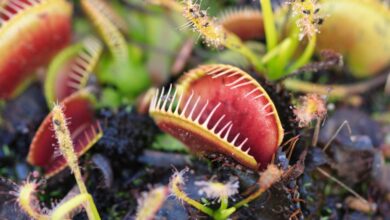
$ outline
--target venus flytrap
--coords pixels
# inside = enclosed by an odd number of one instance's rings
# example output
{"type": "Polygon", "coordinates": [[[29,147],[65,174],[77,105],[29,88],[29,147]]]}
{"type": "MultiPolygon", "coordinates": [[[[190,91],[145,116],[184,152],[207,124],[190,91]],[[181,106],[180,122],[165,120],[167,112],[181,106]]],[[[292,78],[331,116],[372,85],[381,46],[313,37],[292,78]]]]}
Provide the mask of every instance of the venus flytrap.
{"type": "Polygon", "coordinates": [[[81,0],[81,5],[84,11],[92,22],[100,35],[109,48],[110,55],[106,61],[105,65],[98,69],[98,76],[101,81],[110,83],[116,86],[124,96],[133,99],[148,87],[150,83],[150,78],[143,66],[141,66],[135,56],[131,56],[131,52],[134,47],[129,45],[125,37],[121,32],[125,23],[104,0],[81,0]]]}
{"type": "Polygon", "coordinates": [[[32,1],[20,0],[8,0],[6,1],[1,1],[0,12],[0,50],[5,52],[1,53],[0,66],[0,99],[10,99],[15,97],[23,91],[36,77],[34,73],[39,68],[46,65],[52,57],[69,44],[72,35],[71,24],[73,8],[69,1],[61,0],[36,0],[32,1]]]}
{"type": "Polygon", "coordinates": [[[48,69],[44,83],[44,87],[45,97],[49,107],[52,107],[54,102],[57,101],[61,102],[63,100],[68,96],[86,87],[90,76],[99,61],[103,48],[103,46],[99,40],[94,37],[89,37],[79,43],[77,43],[63,50],[52,60],[48,69]]]}
{"type": "Polygon", "coordinates": [[[198,66],[190,71],[179,79],[175,87],[171,86],[167,89],[163,88],[155,93],[150,105],[149,112],[151,116],[162,130],[170,134],[182,142],[192,151],[202,155],[210,153],[218,153],[226,155],[252,170],[264,170],[272,159],[284,137],[284,131],[275,105],[263,87],[248,74],[236,67],[220,64],[198,66]],[[245,113],[239,112],[237,106],[243,106],[245,113]]]}

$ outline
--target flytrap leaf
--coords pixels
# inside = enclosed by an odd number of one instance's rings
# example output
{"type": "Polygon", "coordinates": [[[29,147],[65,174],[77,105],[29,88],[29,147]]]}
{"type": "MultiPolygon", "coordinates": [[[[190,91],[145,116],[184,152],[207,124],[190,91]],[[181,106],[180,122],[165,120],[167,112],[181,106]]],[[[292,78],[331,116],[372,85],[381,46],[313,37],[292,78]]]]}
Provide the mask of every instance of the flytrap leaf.
{"type": "Polygon", "coordinates": [[[180,79],[177,89],[173,92],[171,86],[168,92],[162,91],[156,94],[150,106],[150,113],[160,128],[176,137],[188,146],[192,151],[203,154],[211,152],[217,152],[230,156],[242,164],[252,169],[265,168],[272,158],[283,138],[283,131],[280,120],[273,103],[263,88],[251,77],[240,69],[227,65],[217,65],[201,66],[189,72],[180,79]]]}
{"type": "MultiPolygon", "coordinates": [[[[94,117],[94,99],[91,95],[88,90],[84,89],[77,92],[66,98],[60,103],[64,108],[64,113],[68,120],[68,125],[74,146],[75,153],[79,156],[83,155],[90,148],[102,137],[102,131],[99,124],[94,117]]],[[[57,144],[52,126],[52,113],[50,113],[44,120],[38,129],[32,141],[27,159],[30,164],[44,167],[46,176],[51,177],[63,169],[67,166],[65,159],[58,149],[57,144]]]]}
{"type": "Polygon", "coordinates": [[[39,67],[46,64],[54,55],[69,43],[71,36],[71,24],[72,6],[66,0],[9,0],[2,4],[0,12],[0,49],[2,51],[0,62],[0,98],[3,99],[11,98],[19,93],[34,76],[34,71],[39,67]]]}
{"type": "Polygon", "coordinates": [[[118,28],[115,24],[119,22],[112,21],[113,17],[117,18],[117,15],[113,15],[114,11],[109,5],[102,0],[81,0],[81,4],[85,12],[93,23],[95,27],[107,45],[114,59],[128,59],[128,52],[126,40],[118,28]]]}
{"type": "Polygon", "coordinates": [[[243,40],[263,39],[265,35],[264,30],[264,25],[263,16],[259,10],[248,8],[242,9],[235,9],[229,10],[223,13],[221,19],[221,25],[228,31],[233,33],[239,37],[243,40]]]}
{"type": "Polygon", "coordinates": [[[97,39],[90,37],[85,40],[81,43],[68,47],[62,51],[54,58],[49,67],[45,81],[44,87],[45,91],[45,97],[48,104],[50,107],[55,102],[60,102],[70,95],[86,87],[89,76],[97,64],[103,48],[101,44],[97,39]]]}
{"type": "Polygon", "coordinates": [[[381,2],[377,0],[322,0],[321,5],[322,13],[329,15],[320,28],[320,33],[318,36],[318,49],[333,49],[342,54],[345,58],[345,62],[354,76],[361,77],[367,77],[377,73],[386,68],[390,60],[390,10],[381,2]]]}

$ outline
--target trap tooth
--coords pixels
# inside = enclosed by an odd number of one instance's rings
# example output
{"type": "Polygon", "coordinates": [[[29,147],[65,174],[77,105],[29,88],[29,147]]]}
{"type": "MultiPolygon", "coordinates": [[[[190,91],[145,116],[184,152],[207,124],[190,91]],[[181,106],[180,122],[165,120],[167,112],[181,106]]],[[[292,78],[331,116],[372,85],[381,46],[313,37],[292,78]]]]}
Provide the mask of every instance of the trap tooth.
{"type": "Polygon", "coordinates": [[[69,43],[71,36],[71,22],[72,8],[71,4],[64,0],[45,0],[37,1],[11,0],[4,3],[0,15],[0,51],[8,51],[1,54],[0,65],[0,98],[5,99],[11,98],[19,93],[34,77],[34,71],[39,67],[47,64],[52,57],[69,43]]]}

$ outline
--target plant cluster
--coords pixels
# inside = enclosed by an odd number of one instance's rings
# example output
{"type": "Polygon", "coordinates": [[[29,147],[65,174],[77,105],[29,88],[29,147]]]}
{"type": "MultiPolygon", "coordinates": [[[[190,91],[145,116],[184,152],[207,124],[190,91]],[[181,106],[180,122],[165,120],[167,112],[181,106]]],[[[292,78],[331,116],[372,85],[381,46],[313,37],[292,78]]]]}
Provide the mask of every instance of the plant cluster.
{"type": "MultiPolygon", "coordinates": [[[[271,0],[259,0],[261,10],[253,9],[231,10],[219,18],[213,15],[214,6],[220,4],[216,1],[176,0],[121,1],[85,0],[71,2],[66,0],[8,0],[0,2],[0,47],[5,53],[0,56],[0,108],[10,103],[33,82],[41,82],[47,107],[51,110],[43,120],[32,138],[27,158],[28,164],[41,167],[45,179],[54,178],[68,167],[77,184],[63,200],[47,208],[43,203],[40,190],[46,183],[35,170],[20,184],[1,178],[0,182],[10,185],[12,189],[8,194],[14,197],[21,210],[33,219],[70,219],[84,209],[89,219],[101,219],[91,187],[87,183],[92,180],[89,168],[94,166],[101,171],[106,189],[125,187],[114,196],[128,198],[130,193],[139,197],[137,210],[133,209],[127,215],[139,220],[156,219],[170,196],[192,210],[218,220],[228,219],[255,203],[278,184],[282,185],[283,196],[295,204],[289,219],[299,219],[304,217],[300,192],[306,190],[305,177],[321,175],[336,183],[352,195],[345,200],[347,207],[367,213],[377,212],[378,206],[370,202],[320,166],[330,164],[342,170],[337,162],[349,154],[333,146],[333,141],[344,146],[361,146],[370,154],[369,163],[375,160],[384,167],[386,163],[369,141],[358,135],[354,136],[348,122],[343,122],[322,144],[320,130],[334,101],[358,105],[362,102],[362,94],[384,83],[390,84],[390,76],[378,73],[390,63],[389,39],[390,33],[390,12],[380,1],[348,0],[287,0],[279,7],[272,7],[271,0]],[[170,178],[163,178],[147,193],[139,193],[148,187],[141,177],[163,172],[161,158],[176,160],[178,167],[188,167],[188,160],[176,152],[188,152],[208,161],[205,169],[216,166],[234,170],[221,180],[207,174],[202,180],[192,181],[187,179],[190,168],[174,172],[170,178]],[[347,69],[351,78],[372,78],[350,85],[338,84],[322,85],[328,78],[308,73],[332,70],[334,67],[347,69]],[[187,192],[189,184],[197,189],[200,199],[187,192]],[[255,176],[245,182],[240,174],[242,170],[255,176]],[[345,139],[338,138],[345,125],[350,135],[345,139]],[[196,34],[204,43],[195,48],[196,38],[196,34]],[[299,92],[300,98],[290,97],[289,92],[299,92]],[[328,154],[335,154],[334,163],[329,162],[328,154]],[[80,157],[86,154],[85,163],[80,167],[80,157]],[[119,173],[121,184],[113,183],[119,173]],[[307,133],[313,133],[311,140],[307,140],[307,133]],[[160,164],[156,167],[140,164],[160,164]],[[213,53],[208,47],[218,51],[213,53]]],[[[383,168],[376,172],[376,178],[387,171],[383,168]]],[[[0,117],[0,125],[9,119],[0,117]]],[[[0,160],[3,151],[0,145],[0,160]]]]}

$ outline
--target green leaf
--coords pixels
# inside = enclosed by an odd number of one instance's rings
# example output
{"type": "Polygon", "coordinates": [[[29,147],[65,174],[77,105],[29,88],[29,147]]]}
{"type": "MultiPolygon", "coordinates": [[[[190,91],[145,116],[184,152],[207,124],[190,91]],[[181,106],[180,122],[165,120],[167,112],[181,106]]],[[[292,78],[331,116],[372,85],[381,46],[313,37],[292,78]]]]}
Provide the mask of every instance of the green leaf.
{"type": "Polygon", "coordinates": [[[157,136],[154,143],[153,142],[152,148],[157,150],[181,152],[188,152],[188,150],[186,146],[182,143],[173,137],[167,134],[161,134],[157,136]]]}

